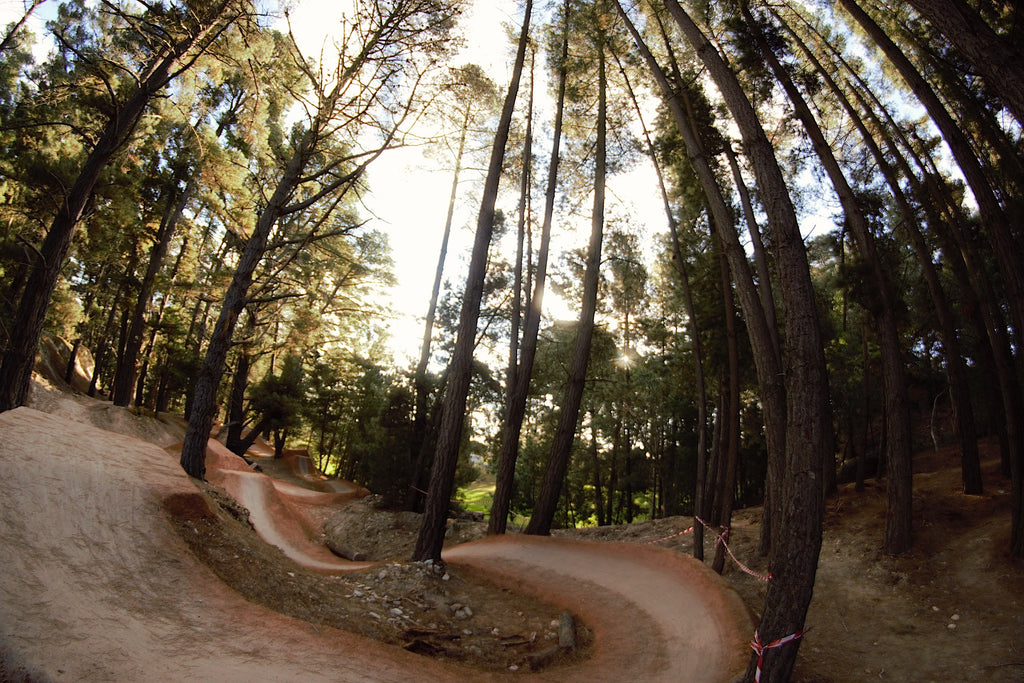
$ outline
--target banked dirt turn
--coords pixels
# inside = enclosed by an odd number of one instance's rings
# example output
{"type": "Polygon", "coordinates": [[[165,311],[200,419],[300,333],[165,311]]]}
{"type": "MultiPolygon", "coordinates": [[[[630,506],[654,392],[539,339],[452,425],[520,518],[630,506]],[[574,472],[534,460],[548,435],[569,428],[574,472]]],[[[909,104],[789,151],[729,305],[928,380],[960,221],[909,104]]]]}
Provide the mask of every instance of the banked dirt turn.
{"type": "MultiPolygon", "coordinates": [[[[168,452],[158,446],[29,408],[0,413],[0,551],[4,558],[0,579],[0,679],[91,681],[211,680],[232,681],[400,681],[503,680],[513,678],[560,681],[727,681],[744,672],[752,626],[739,597],[705,566],[683,555],[658,548],[509,536],[446,549],[445,560],[482,573],[503,586],[540,596],[576,614],[595,632],[592,658],[547,672],[492,674],[444,663],[340,630],[316,627],[246,601],[197,560],[175,531],[166,513],[166,501],[198,491],[168,452]]],[[[209,475],[250,509],[258,531],[299,563],[323,571],[349,571],[366,566],[337,558],[312,542],[279,504],[276,487],[265,477],[220,464],[209,475]]]]}

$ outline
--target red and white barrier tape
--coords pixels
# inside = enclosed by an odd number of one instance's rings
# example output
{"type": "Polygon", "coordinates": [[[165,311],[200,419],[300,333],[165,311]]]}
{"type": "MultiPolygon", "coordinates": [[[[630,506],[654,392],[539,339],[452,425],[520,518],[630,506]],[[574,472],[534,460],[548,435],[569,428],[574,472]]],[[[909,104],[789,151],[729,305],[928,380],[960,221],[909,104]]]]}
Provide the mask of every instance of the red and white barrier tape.
{"type": "Polygon", "coordinates": [[[722,534],[716,531],[699,517],[694,518],[710,532],[716,535],[716,545],[721,544],[735,563],[742,571],[755,578],[768,582],[772,577],[770,573],[766,574],[762,574],[755,572],[739,561],[729,547],[727,542],[729,533],[729,527],[723,527],[722,534]]]}
{"type": "Polygon", "coordinates": [[[674,534],[669,535],[659,539],[653,540],[646,542],[649,544],[654,544],[663,542],[677,537],[682,536],[693,531],[694,527],[692,526],[688,528],[674,534]]]}
{"type": "Polygon", "coordinates": [[[802,637],[804,633],[803,629],[795,633],[784,637],[765,645],[760,642],[759,634],[755,630],[754,639],[750,644],[752,648],[758,656],[758,659],[755,678],[755,682],[761,681],[763,659],[765,650],[780,647],[796,640],[802,637]]]}

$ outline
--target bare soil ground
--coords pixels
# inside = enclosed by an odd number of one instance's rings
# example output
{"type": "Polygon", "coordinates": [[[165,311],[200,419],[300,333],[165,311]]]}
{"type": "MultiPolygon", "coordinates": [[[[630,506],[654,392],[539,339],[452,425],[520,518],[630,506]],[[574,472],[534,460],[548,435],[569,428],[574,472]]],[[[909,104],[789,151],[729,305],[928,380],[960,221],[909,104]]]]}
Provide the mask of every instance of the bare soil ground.
{"type": "MultiPolygon", "coordinates": [[[[845,485],[829,503],[814,598],[794,680],[807,682],[884,680],[905,681],[1024,681],[1024,568],[1009,562],[1009,485],[999,474],[996,443],[983,442],[986,494],[968,497],[960,493],[959,454],[952,448],[919,454],[915,462],[915,548],[896,559],[879,554],[885,511],[884,482],[869,481],[864,493],[845,485]]],[[[293,501],[290,505],[314,526],[314,541],[366,555],[374,566],[339,576],[306,569],[258,537],[248,521],[248,511],[215,485],[206,485],[201,491],[164,497],[162,505],[175,530],[199,560],[248,601],[322,629],[352,632],[442,662],[454,662],[482,673],[550,671],[555,679],[570,680],[574,663],[603,655],[594,649],[595,633],[607,643],[606,627],[541,590],[524,591],[515,576],[474,572],[472,553],[460,563],[457,548],[446,566],[409,563],[419,519],[414,515],[377,509],[373,496],[340,504],[334,509],[293,501]],[[574,613],[576,647],[557,647],[566,636],[566,612],[574,613]]],[[[167,448],[180,438],[182,423],[173,419],[154,420],[39,385],[33,392],[33,406],[77,421],[140,437],[167,448]]],[[[693,520],[671,518],[631,525],[556,532],[558,537],[612,542],[610,557],[627,554],[620,542],[646,558],[656,546],[690,554],[693,534],[681,534],[693,520]]],[[[756,555],[761,509],[737,511],[731,531],[730,549],[755,573],[767,573],[765,562],[756,555]]],[[[755,617],[763,603],[766,585],[729,560],[724,575],[755,617]]],[[[485,535],[481,522],[453,521],[447,548],[485,535]]],[[[258,457],[260,468],[284,481],[303,486],[304,480],[282,462],[258,457]]],[[[28,673],[0,664],[0,679],[28,680],[28,673]]],[[[629,623],[642,617],[620,612],[618,622],[629,623]]],[[[651,651],[633,656],[672,657],[671,653],[651,651]]],[[[705,553],[712,556],[714,539],[708,538],[705,553]]]]}

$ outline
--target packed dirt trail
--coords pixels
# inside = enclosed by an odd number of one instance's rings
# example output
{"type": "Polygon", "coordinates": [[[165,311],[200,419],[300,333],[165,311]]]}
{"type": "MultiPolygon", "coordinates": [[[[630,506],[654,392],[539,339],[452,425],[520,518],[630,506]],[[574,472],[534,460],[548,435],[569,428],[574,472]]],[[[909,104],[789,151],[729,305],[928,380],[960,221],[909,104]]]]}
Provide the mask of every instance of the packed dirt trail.
{"type": "MultiPolygon", "coordinates": [[[[76,420],[23,407],[0,414],[0,542],[5,558],[0,578],[0,679],[27,680],[422,681],[495,680],[526,676],[532,680],[585,681],[729,681],[745,669],[752,625],[740,597],[709,569],[678,552],[620,544],[517,537],[476,542],[447,549],[444,560],[525,595],[539,596],[573,613],[595,633],[591,656],[543,672],[482,672],[424,656],[341,630],[313,625],[244,600],[195,557],[172,525],[172,515],[204,514],[208,503],[178,465],[172,438],[153,438],[148,442],[90,426],[88,410],[76,420]]],[[[295,513],[352,494],[347,490],[313,491],[249,471],[213,446],[209,478],[247,507],[259,534],[280,544],[295,563],[329,574],[366,567],[340,559],[308,538],[308,517],[295,513]]]]}

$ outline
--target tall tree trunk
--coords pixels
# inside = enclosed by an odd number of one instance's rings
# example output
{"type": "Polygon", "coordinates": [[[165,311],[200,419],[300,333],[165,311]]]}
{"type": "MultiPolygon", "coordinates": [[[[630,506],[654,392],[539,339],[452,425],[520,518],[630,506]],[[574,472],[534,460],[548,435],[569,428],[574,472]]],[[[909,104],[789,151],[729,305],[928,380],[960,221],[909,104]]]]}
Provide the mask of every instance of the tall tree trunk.
{"type": "Polygon", "coordinates": [[[587,254],[581,310],[565,393],[540,492],[525,533],[535,535],[549,535],[571,453],[585,386],[594,326],[600,275],[601,255],[604,227],[606,160],[607,93],[606,86],[605,34],[599,27],[595,45],[598,61],[598,103],[595,148],[594,202],[592,212],[592,229],[587,254]]]}
{"type": "Polygon", "coordinates": [[[467,103],[463,119],[445,223],[431,295],[425,320],[420,356],[414,376],[415,406],[413,430],[410,445],[411,456],[414,460],[413,478],[406,496],[406,509],[411,511],[417,509],[420,499],[421,475],[427,455],[424,448],[427,431],[427,402],[429,390],[426,379],[432,343],[433,330],[453,219],[463,158],[472,109],[471,105],[467,103]]]}
{"type": "Polygon", "coordinates": [[[941,32],[954,47],[969,60],[985,79],[987,87],[1002,97],[1019,122],[1024,124],[1024,53],[1007,39],[997,34],[965,0],[909,0],[909,4],[941,32]]]}
{"type": "MultiPolygon", "coordinates": [[[[241,457],[249,447],[243,445],[243,431],[245,424],[245,392],[249,383],[249,376],[252,360],[249,346],[244,344],[239,346],[235,370],[232,377],[231,389],[228,401],[228,419],[225,444],[229,450],[241,457]]],[[[255,328],[255,318],[250,311],[246,325],[246,331],[251,333],[255,328]]],[[[254,429],[251,433],[255,434],[259,432],[254,429]]]]}
{"type": "Polygon", "coordinates": [[[595,494],[595,508],[598,526],[603,526],[608,524],[607,517],[605,510],[604,499],[602,491],[602,480],[600,474],[599,443],[595,421],[595,414],[592,410],[590,413],[590,424],[591,438],[590,449],[592,458],[593,480],[592,478],[595,494]]]}
{"type": "Polygon", "coordinates": [[[414,560],[440,560],[464,423],[467,397],[472,374],[473,352],[486,272],[487,256],[493,230],[495,207],[505,152],[526,54],[533,4],[532,0],[527,0],[511,81],[507,92],[493,146],[483,193],[456,341],[449,367],[448,386],[443,399],[441,421],[427,495],[425,511],[413,556],[414,560]]]}
{"type": "Polygon", "coordinates": [[[531,49],[531,64],[529,96],[526,114],[526,131],[524,140],[517,228],[517,246],[513,280],[513,299],[511,307],[511,325],[509,343],[509,355],[506,373],[505,400],[505,422],[508,422],[513,403],[516,399],[516,388],[520,366],[520,333],[522,324],[524,253],[532,173],[532,136],[534,96],[534,53],[531,49]]]}
{"type": "Polygon", "coordinates": [[[821,469],[830,439],[831,422],[826,366],[813,286],[808,261],[794,208],[773,149],[754,110],[729,66],[676,0],[664,0],[672,16],[717,85],[741,133],[744,146],[765,203],[783,302],[787,390],[785,479],[782,489],[786,503],[778,537],[773,539],[769,562],[773,578],[769,584],[763,614],[754,642],[761,644],[792,637],[785,645],[754,652],[747,676],[752,679],[759,668],[767,675],[763,680],[788,680],[793,667],[813,589],[821,543],[823,504],[821,469]]]}
{"type": "MultiPolygon", "coordinates": [[[[520,365],[520,333],[522,324],[524,257],[532,174],[532,134],[534,103],[534,75],[535,53],[531,48],[530,88],[526,116],[526,130],[522,155],[520,194],[517,225],[517,248],[514,269],[513,298],[511,309],[511,321],[509,343],[509,355],[506,373],[504,416],[502,435],[518,439],[519,433],[511,429],[510,423],[514,418],[515,404],[518,400],[519,373],[523,371],[520,365]]],[[[514,467],[507,471],[502,468],[507,452],[511,457],[510,461],[514,466],[519,444],[506,448],[502,443],[500,447],[502,456],[499,460],[499,472],[504,479],[503,484],[514,478],[514,467]]],[[[506,527],[508,512],[507,505],[497,506],[492,498],[492,517],[495,512],[503,517],[500,521],[490,520],[488,527],[489,533],[503,533],[506,527]]],[[[529,270],[528,256],[524,269],[529,270]]]]}
{"type": "Polygon", "coordinates": [[[182,59],[193,47],[207,39],[219,24],[214,22],[224,14],[229,3],[225,0],[216,5],[200,19],[195,32],[168,46],[152,58],[140,75],[136,89],[121,106],[116,109],[88,155],[72,187],[63,199],[40,248],[38,258],[33,265],[14,319],[18,324],[14,326],[0,368],[0,412],[23,405],[27,395],[39,339],[44,325],[46,311],[64,265],[73,234],[103,170],[128,140],[146,108],[175,75],[171,72],[180,66],[182,59]]]}
{"type": "MultiPolygon", "coordinates": [[[[740,429],[740,399],[739,356],[736,325],[736,314],[728,268],[723,255],[720,259],[723,297],[722,302],[725,316],[728,360],[728,381],[726,399],[722,404],[727,407],[723,414],[723,438],[726,446],[722,449],[723,461],[721,471],[722,475],[717,484],[715,496],[717,503],[714,523],[730,528],[736,488],[736,477],[739,455],[740,429]]],[[[711,568],[720,575],[724,569],[725,557],[725,545],[722,543],[717,545],[711,568]]]]}
{"type": "Polygon", "coordinates": [[[567,0],[563,9],[563,27],[561,59],[558,69],[558,81],[551,157],[549,163],[541,237],[537,258],[535,282],[525,320],[519,366],[514,393],[509,399],[504,421],[502,425],[501,450],[488,528],[488,533],[501,534],[506,530],[522,425],[525,415],[531,377],[536,353],[546,281],[546,275],[558,173],[567,73],[569,4],[567,0]]]}
{"type": "Polygon", "coordinates": [[[873,234],[859,205],[857,198],[809,106],[765,39],[759,24],[750,12],[748,0],[741,0],[740,5],[744,20],[758,44],[758,48],[778,82],[782,85],[830,180],[843,209],[847,224],[865,262],[872,273],[877,300],[876,310],[871,311],[876,323],[882,360],[887,432],[887,509],[883,548],[884,552],[895,555],[907,551],[912,545],[912,444],[906,376],[896,321],[895,296],[892,285],[882,265],[873,234]]]}
{"type": "Polygon", "coordinates": [[[520,334],[522,321],[523,293],[524,254],[529,205],[529,194],[531,190],[532,166],[532,135],[534,95],[534,54],[531,49],[531,74],[529,94],[526,116],[526,131],[524,140],[520,190],[520,198],[517,222],[517,248],[513,279],[513,301],[511,309],[511,325],[509,359],[506,376],[506,410],[511,401],[519,365],[520,334]]]}

